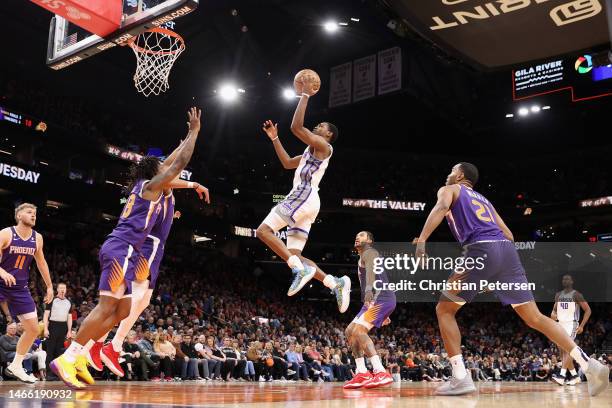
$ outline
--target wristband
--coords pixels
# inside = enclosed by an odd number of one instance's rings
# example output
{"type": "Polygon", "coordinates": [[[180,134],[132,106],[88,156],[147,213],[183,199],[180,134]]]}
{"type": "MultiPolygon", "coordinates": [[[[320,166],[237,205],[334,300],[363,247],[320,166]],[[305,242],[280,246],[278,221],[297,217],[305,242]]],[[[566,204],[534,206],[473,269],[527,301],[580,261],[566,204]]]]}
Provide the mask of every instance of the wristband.
{"type": "Polygon", "coordinates": [[[273,142],[278,139],[279,139],[279,136],[275,137],[275,138],[271,140],[273,142]]]}
{"type": "Polygon", "coordinates": [[[188,182],[188,187],[189,189],[193,189],[194,187],[194,183],[192,182],[188,182]]]}
{"type": "Polygon", "coordinates": [[[304,96],[308,98],[310,97],[310,95],[306,93],[302,93],[302,96],[304,96]]]}

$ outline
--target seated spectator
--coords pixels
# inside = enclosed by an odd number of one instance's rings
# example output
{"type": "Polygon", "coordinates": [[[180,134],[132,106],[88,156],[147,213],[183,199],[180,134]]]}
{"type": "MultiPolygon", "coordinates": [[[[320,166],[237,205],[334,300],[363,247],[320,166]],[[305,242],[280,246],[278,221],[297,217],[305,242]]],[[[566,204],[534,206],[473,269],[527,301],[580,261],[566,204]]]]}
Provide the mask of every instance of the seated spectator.
{"type": "Polygon", "coordinates": [[[210,336],[206,340],[206,345],[204,346],[204,350],[206,354],[206,358],[208,359],[208,366],[210,375],[213,380],[223,380],[221,373],[222,368],[226,358],[219,348],[216,346],[214,337],[210,336]]]}
{"type": "Polygon", "coordinates": [[[189,359],[182,349],[182,336],[179,334],[175,334],[172,338],[172,345],[176,351],[173,368],[174,376],[174,381],[182,381],[187,379],[187,370],[189,359]]]}
{"type": "Polygon", "coordinates": [[[183,335],[183,340],[180,346],[181,350],[188,359],[186,366],[186,380],[200,380],[204,378],[200,376],[198,370],[198,353],[195,349],[195,343],[192,342],[192,336],[187,333],[183,335]]]}
{"type": "Polygon", "coordinates": [[[153,346],[155,353],[160,357],[160,378],[166,381],[173,381],[173,362],[176,354],[176,350],[169,340],[168,342],[166,331],[156,334],[153,346]]]}
{"type": "Polygon", "coordinates": [[[295,343],[289,343],[289,349],[285,353],[287,363],[288,362],[289,366],[294,373],[291,377],[296,381],[302,380],[307,381],[308,379],[308,367],[304,362],[302,358],[301,352],[301,348],[298,354],[297,349],[295,343]]]}

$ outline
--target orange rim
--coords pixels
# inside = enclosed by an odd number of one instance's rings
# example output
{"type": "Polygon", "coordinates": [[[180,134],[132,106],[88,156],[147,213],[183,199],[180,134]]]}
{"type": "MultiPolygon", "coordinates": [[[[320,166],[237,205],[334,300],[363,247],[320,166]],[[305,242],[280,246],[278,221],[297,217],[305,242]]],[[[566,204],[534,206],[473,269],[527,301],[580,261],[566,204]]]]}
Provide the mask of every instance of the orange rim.
{"type": "Polygon", "coordinates": [[[159,27],[145,30],[142,34],[149,32],[153,32],[173,37],[180,41],[180,46],[176,50],[168,51],[154,51],[142,48],[135,43],[135,39],[139,36],[135,36],[129,39],[128,42],[129,46],[137,52],[142,53],[157,55],[168,55],[175,54],[180,52],[185,49],[185,44],[183,38],[177,33],[173,31],[159,27]]]}

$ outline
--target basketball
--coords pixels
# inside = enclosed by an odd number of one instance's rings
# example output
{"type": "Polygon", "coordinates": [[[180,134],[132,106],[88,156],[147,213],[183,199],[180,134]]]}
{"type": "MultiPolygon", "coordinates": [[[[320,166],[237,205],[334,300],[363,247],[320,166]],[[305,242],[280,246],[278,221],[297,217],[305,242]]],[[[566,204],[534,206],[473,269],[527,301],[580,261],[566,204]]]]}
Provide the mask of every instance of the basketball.
{"type": "Polygon", "coordinates": [[[268,367],[272,367],[274,364],[274,362],[272,358],[267,358],[266,360],[266,364],[268,367]]]}
{"type": "Polygon", "coordinates": [[[294,79],[294,86],[295,92],[299,95],[303,93],[303,84],[307,82],[314,83],[313,88],[315,95],[319,90],[321,85],[321,81],[319,76],[314,70],[308,69],[303,69],[297,73],[294,79]]]}

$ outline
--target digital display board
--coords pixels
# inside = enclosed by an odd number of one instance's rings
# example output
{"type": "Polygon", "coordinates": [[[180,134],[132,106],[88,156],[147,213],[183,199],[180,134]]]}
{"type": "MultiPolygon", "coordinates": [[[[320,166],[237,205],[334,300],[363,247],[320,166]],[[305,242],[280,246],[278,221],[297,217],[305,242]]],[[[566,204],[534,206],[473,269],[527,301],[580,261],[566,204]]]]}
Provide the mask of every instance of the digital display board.
{"type": "MultiPolygon", "coordinates": [[[[596,57],[590,54],[581,54],[566,58],[553,59],[521,67],[512,71],[512,93],[514,102],[557,92],[567,92],[573,103],[612,95],[612,64],[597,66],[596,57]]],[[[601,63],[601,55],[597,55],[597,60],[601,63]]]]}

